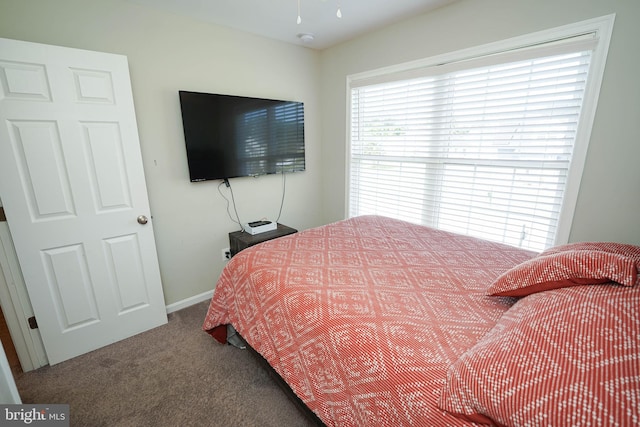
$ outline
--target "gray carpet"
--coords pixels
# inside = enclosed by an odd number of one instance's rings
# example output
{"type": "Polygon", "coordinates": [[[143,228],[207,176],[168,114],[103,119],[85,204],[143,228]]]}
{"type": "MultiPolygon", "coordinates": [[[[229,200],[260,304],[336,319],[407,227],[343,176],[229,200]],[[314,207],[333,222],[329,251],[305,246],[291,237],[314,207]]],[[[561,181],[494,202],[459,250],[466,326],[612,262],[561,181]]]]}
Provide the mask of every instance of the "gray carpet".
{"type": "Polygon", "coordinates": [[[65,403],[70,405],[71,426],[93,427],[106,426],[307,426],[313,425],[280,388],[249,351],[220,344],[200,329],[208,306],[207,302],[170,314],[168,324],[109,346],[53,366],[18,375],[16,381],[23,403],[65,403]]]}

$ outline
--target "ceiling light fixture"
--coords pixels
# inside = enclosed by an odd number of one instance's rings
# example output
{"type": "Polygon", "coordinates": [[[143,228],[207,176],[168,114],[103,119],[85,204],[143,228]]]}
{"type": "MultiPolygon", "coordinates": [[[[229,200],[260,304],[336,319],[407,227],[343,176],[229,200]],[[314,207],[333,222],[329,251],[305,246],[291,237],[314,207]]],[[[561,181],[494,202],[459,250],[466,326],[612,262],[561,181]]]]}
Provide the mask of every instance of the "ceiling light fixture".
{"type": "MultiPolygon", "coordinates": [[[[301,13],[301,6],[300,4],[301,0],[297,0],[297,18],[296,22],[299,26],[302,22],[301,13]]],[[[342,14],[341,9],[340,0],[337,0],[337,8],[336,15],[338,19],[342,18],[342,14]]]]}
{"type": "Polygon", "coordinates": [[[296,35],[303,43],[308,44],[306,43],[310,43],[313,41],[315,37],[313,34],[309,33],[300,33],[296,35]]]}

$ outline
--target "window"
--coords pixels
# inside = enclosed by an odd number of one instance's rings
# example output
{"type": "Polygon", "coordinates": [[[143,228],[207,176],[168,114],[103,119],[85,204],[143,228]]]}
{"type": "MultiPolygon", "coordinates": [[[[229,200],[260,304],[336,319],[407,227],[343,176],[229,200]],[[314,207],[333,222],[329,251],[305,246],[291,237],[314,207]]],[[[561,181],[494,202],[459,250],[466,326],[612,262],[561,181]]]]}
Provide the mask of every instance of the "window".
{"type": "Polygon", "coordinates": [[[563,211],[572,209],[566,199],[577,197],[571,191],[579,182],[591,124],[585,117],[585,111],[592,111],[597,92],[592,82],[603,44],[601,34],[595,30],[583,32],[568,34],[559,39],[517,48],[501,46],[499,51],[477,55],[434,65],[407,68],[349,79],[351,92],[348,215],[380,214],[538,251],[568,238],[568,227],[561,223],[563,211]]]}

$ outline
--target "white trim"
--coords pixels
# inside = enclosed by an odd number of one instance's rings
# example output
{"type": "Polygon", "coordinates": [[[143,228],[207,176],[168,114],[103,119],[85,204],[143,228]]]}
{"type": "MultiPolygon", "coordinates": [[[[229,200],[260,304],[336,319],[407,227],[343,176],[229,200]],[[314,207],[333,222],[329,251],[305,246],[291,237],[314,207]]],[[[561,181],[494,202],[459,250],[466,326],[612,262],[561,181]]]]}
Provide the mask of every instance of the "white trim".
{"type": "Polygon", "coordinates": [[[574,215],[595,114],[607,56],[615,19],[615,13],[600,17],[486,44],[404,63],[358,73],[347,76],[346,142],[345,217],[349,216],[350,184],[351,123],[351,91],[354,87],[373,84],[394,79],[395,75],[410,75],[422,69],[467,61],[474,58],[487,57],[504,52],[511,52],[520,49],[527,49],[540,45],[578,36],[582,44],[584,35],[593,34],[597,42],[592,55],[589,78],[587,83],[576,141],[574,147],[573,159],[569,169],[568,181],[558,221],[555,245],[568,242],[574,215]]]}
{"type": "Polygon", "coordinates": [[[351,158],[351,145],[352,125],[351,121],[352,113],[352,106],[351,83],[348,75],[345,90],[346,95],[344,100],[346,104],[346,122],[344,139],[345,143],[345,161],[344,168],[345,183],[346,187],[344,193],[344,205],[343,218],[346,219],[349,217],[350,184],[351,158]]]}
{"type": "Polygon", "coordinates": [[[213,290],[212,290],[185,299],[172,304],[166,306],[167,314],[186,308],[204,301],[210,300],[213,296],[213,290]]]}
{"type": "Polygon", "coordinates": [[[22,402],[16,385],[13,376],[10,366],[3,348],[0,345],[0,404],[21,404],[22,402]]]}
{"type": "Polygon", "coordinates": [[[589,21],[598,35],[598,44],[594,50],[592,56],[589,79],[586,87],[578,131],[575,144],[562,206],[560,212],[555,244],[563,244],[569,241],[570,234],[585,164],[594,121],[610,43],[615,19],[615,13],[596,20],[589,21]]]}

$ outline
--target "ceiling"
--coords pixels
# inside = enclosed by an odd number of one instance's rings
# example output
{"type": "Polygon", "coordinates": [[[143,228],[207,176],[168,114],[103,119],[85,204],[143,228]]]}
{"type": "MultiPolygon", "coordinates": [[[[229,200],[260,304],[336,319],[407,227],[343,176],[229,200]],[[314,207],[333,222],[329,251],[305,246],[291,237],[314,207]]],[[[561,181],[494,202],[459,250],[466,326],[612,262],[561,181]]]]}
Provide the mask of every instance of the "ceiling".
{"type": "Polygon", "coordinates": [[[421,13],[452,3],[457,0],[128,0],[141,5],[162,9],[178,14],[274,39],[307,46],[316,49],[324,49],[371,31],[421,13]],[[304,41],[299,34],[311,34],[313,39],[304,41]],[[298,1],[300,5],[301,23],[297,25],[298,1]],[[337,17],[338,6],[342,13],[342,18],[337,17]]]}

